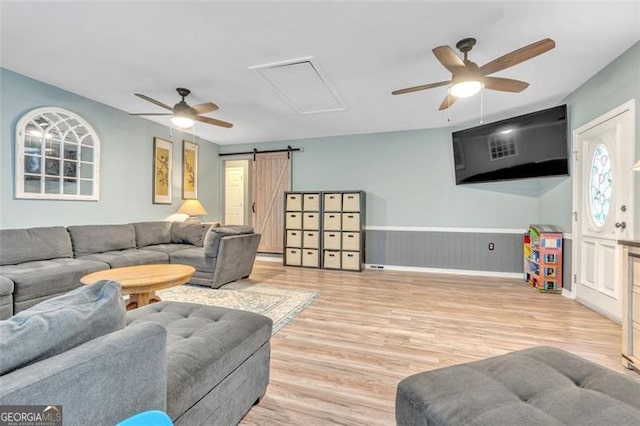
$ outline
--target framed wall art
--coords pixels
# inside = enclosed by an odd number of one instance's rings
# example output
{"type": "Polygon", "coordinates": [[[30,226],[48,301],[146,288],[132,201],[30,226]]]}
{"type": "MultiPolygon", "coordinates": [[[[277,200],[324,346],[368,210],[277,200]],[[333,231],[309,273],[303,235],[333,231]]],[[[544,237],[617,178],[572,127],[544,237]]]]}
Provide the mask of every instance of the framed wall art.
{"type": "Polygon", "coordinates": [[[183,140],[182,183],[182,199],[197,199],[198,156],[198,144],[185,140],[183,140]]]}
{"type": "Polygon", "coordinates": [[[153,204],[172,204],[172,186],[171,182],[172,172],[172,142],[170,141],[155,137],[154,142],[153,173],[153,204]]]}

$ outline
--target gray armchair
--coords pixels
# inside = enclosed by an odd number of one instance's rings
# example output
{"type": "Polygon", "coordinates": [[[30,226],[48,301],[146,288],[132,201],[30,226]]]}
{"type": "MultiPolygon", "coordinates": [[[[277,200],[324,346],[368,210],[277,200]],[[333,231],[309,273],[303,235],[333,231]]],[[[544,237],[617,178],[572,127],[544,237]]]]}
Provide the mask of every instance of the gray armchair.
{"type": "Polygon", "coordinates": [[[254,232],[253,227],[241,225],[213,227],[208,230],[204,239],[203,247],[192,248],[175,252],[170,255],[170,262],[191,265],[197,269],[192,278],[190,283],[217,288],[227,283],[249,276],[253,267],[261,235],[254,232]]]}

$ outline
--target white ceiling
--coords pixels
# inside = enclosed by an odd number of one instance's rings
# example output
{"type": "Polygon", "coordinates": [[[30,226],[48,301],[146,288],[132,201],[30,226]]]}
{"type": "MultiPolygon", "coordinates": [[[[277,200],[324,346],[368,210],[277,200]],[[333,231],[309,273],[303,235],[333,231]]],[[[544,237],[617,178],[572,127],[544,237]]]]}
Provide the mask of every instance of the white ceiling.
{"type": "MultiPolygon", "coordinates": [[[[430,49],[441,44],[453,46],[459,39],[471,36],[479,40],[469,57],[480,65],[506,53],[548,36],[556,41],[555,50],[494,75],[528,81],[531,87],[519,94],[484,92],[484,116],[494,117],[556,103],[640,39],[640,1],[629,2],[403,2],[211,1],[74,1],[2,1],[1,66],[128,112],[163,112],[159,108],[132,95],[139,92],[171,105],[179,101],[175,87],[191,88],[190,104],[214,101],[221,109],[209,115],[235,124],[231,130],[198,123],[195,134],[220,144],[240,143],[438,127],[479,121],[480,97],[457,101],[449,113],[437,111],[447,87],[392,97],[391,90],[448,79],[451,75],[437,62],[430,49]],[[304,115],[297,112],[248,67],[311,56],[347,107],[344,111],[304,115]]],[[[167,125],[168,117],[155,120],[167,125]]]]}

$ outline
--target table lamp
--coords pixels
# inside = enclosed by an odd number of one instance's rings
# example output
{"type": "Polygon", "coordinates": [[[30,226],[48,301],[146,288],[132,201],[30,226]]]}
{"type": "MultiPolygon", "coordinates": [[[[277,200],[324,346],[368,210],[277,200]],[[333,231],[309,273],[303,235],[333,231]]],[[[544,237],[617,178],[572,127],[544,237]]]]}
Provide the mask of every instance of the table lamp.
{"type": "Polygon", "coordinates": [[[636,171],[640,171],[640,161],[638,161],[632,168],[632,170],[636,171]]]}
{"type": "Polygon", "coordinates": [[[201,222],[198,216],[204,215],[208,214],[198,199],[189,199],[185,201],[176,213],[185,214],[189,216],[185,221],[192,222],[201,222]]]}

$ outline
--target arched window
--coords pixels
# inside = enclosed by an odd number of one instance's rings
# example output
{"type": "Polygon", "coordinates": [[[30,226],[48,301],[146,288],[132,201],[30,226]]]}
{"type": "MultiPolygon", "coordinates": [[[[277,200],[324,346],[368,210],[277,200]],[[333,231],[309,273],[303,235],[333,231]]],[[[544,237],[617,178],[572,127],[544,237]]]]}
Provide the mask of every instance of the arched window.
{"type": "Polygon", "coordinates": [[[41,107],[26,113],[18,122],[16,128],[16,198],[40,199],[87,200],[99,200],[99,139],[96,133],[86,120],[71,111],[54,107],[41,107]]]}

